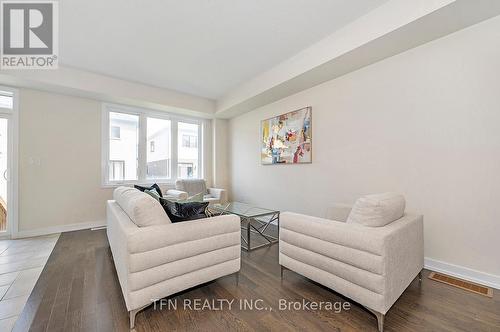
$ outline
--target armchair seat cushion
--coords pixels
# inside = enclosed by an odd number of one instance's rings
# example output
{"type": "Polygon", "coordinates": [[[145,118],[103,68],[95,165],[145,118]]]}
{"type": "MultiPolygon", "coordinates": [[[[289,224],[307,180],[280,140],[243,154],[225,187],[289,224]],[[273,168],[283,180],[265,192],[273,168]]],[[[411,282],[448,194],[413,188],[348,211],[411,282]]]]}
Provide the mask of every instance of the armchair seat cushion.
{"type": "Polygon", "coordinates": [[[188,199],[188,193],[183,191],[173,189],[169,189],[163,197],[163,198],[168,199],[173,201],[178,200],[182,201],[188,199]]]}
{"type": "Polygon", "coordinates": [[[219,201],[219,198],[213,196],[209,194],[206,195],[205,194],[203,200],[206,202],[212,202],[219,201]]]}
{"type": "Polygon", "coordinates": [[[401,218],[404,214],[405,208],[405,200],[403,195],[392,193],[382,193],[384,194],[369,195],[359,198],[354,204],[347,220],[347,223],[354,223],[372,227],[381,227],[401,218]]]}

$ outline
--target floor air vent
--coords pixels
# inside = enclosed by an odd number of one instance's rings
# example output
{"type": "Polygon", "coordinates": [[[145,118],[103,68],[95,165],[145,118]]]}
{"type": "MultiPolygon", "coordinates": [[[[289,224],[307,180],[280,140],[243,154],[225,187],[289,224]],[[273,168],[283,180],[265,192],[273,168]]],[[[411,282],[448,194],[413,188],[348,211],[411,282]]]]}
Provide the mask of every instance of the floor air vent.
{"type": "Polygon", "coordinates": [[[458,288],[478,294],[492,298],[493,292],[491,288],[487,287],[467,281],[435,272],[431,272],[428,278],[432,280],[447,284],[458,288]]]}

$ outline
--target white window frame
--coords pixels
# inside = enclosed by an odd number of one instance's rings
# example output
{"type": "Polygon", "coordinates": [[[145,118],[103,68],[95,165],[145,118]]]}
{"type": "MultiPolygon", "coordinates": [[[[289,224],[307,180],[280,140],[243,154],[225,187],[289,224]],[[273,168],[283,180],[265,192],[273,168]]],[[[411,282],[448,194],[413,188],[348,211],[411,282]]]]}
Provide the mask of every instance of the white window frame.
{"type": "Polygon", "coordinates": [[[204,178],[203,149],[205,147],[203,134],[204,120],[199,118],[180,116],[175,114],[147,109],[116,104],[102,103],[102,117],[101,146],[102,150],[101,163],[102,187],[114,187],[122,185],[145,184],[159,183],[160,184],[174,184],[177,179],[178,141],[178,122],[195,124],[198,125],[198,166],[199,174],[198,178],[204,178]],[[109,181],[109,140],[110,139],[109,128],[110,123],[109,117],[109,112],[114,112],[139,116],[138,167],[137,180],[117,181],[109,181]],[[146,175],[147,165],[147,152],[149,148],[147,142],[147,118],[155,118],[171,121],[171,179],[147,179],[146,175]]]}

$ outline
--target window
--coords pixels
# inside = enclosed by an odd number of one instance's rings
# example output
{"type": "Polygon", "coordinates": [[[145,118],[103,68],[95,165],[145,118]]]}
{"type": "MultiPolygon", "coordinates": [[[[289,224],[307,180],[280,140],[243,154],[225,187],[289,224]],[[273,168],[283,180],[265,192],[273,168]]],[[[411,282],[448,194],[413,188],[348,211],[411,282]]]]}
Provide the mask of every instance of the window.
{"type": "Polygon", "coordinates": [[[138,180],[138,146],[139,124],[139,116],[115,112],[109,112],[109,122],[110,126],[109,133],[109,169],[109,181],[131,181],[138,180]],[[116,165],[111,162],[114,161],[120,161],[122,166],[123,171],[120,171],[121,174],[113,173],[114,170],[110,169],[116,165]],[[119,132],[120,139],[117,141],[115,134],[119,132]],[[117,177],[111,177],[112,174],[116,174],[117,177]]]}
{"type": "Polygon", "coordinates": [[[178,153],[178,178],[198,178],[199,176],[198,168],[199,160],[198,142],[200,127],[200,125],[191,123],[178,122],[178,134],[179,138],[178,140],[179,144],[178,153]]]}
{"type": "Polygon", "coordinates": [[[103,130],[109,132],[108,137],[103,140],[103,185],[113,185],[119,183],[128,183],[174,182],[176,178],[197,178],[202,177],[201,148],[202,121],[196,119],[182,118],[171,114],[121,106],[105,104],[103,108],[103,130]]]}
{"type": "Polygon", "coordinates": [[[147,117],[147,138],[150,148],[147,155],[147,179],[171,179],[171,171],[170,167],[171,163],[171,121],[169,120],[147,117]]]}
{"type": "Polygon", "coordinates": [[[119,126],[111,126],[110,131],[110,139],[120,139],[121,135],[121,131],[119,126]]]}
{"type": "Polygon", "coordinates": [[[4,91],[0,91],[0,108],[9,109],[13,109],[13,98],[14,100],[13,94],[12,92],[4,91]]]}

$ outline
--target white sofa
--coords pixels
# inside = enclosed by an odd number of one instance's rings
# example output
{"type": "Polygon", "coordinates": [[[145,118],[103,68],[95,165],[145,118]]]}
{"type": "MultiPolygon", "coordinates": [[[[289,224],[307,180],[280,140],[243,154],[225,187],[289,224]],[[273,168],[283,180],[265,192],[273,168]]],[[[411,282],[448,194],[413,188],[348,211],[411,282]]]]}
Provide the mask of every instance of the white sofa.
{"type": "MultiPolygon", "coordinates": [[[[404,202],[399,217],[379,202],[367,208],[357,203],[353,211],[344,205],[335,207],[328,214],[338,220],[332,220],[285,212],[280,215],[279,262],[282,268],[282,278],[284,269],[289,269],[336,291],[364,306],[377,316],[379,331],[383,331],[384,317],[387,312],[411,282],[423,270],[423,216],[404,213],[404,202]],[[398,219],[380,227],[371,227],[364,224],[376,223],[385,218],[384,223],[393,218],[398,219]]],[[[400,203],[396,209],[401,209],[400,203]]]]}
{"type": "Polygon", "coordinates": [[[117,273],[127,308],[130,315],[130,325],[133,329],[136,314],[154,301],[229,274],[240,271],[240,221],[238,217],[230,215],[177,223],[171,223],[159,202],[150,196],[133,188],[119,187],[114,191],[114,200],[107,201],[107,234],[117,273]]]}
{"type": "Polygon", "coordinates": [[[222,189],[214,188],[207,188],[205,180],[201,179],[178,179],[175,184],[175,190],[168,190],[166,195],[179,195],[179,193],[186,193],[186,196],[190,197],[202,193],[203,195],[203,200],[212,204],[215,203],[223,203],[227,201],[227,194],[226,190],[222,189]]]}

